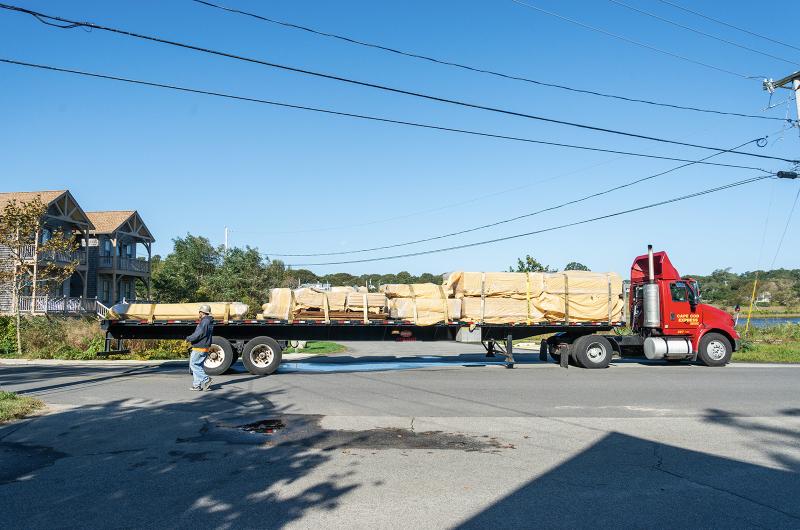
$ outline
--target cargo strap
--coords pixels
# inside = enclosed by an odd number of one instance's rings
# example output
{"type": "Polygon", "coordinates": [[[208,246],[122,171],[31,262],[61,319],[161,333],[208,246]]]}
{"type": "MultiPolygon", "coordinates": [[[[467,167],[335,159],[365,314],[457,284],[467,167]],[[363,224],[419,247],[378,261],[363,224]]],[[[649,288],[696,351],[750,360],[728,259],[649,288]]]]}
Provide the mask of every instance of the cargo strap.
{"type": "Polygon", "coordinates": [[[154,316],[156,307],[156,303],[151,303],[150,306],[149,314],[148,318],[148,322],[152,324],[154,321],[154,316]]]}
{"type": "Polygon", "coordinates": [[[568,324],[570,320],[569,315],[569,284],[568,275],[564,272],[564,292],[565,308],[564,312],[565,322],[568,324]]]}
{"type": "Polygon", "coordinates": [[[230,315],[230,309],[231,303],[229,302],[225,303],[225,307],[223,317],[223,322],[224,324],[228,324],[230,315]]]}
{"type": "Polygon", "coordinates": [[[612,294],[611,275],[607,273],[608,289],[608,322],[611,323],[612,319],[612,294]]]}
{"type": "Polygon", "coordinates": [[[324,321],[326,324],[330,323],[330,309],[329,304],[328,293],[327,292],[323,292],[323,297],[324,295],[323,302],[324,321]]]}
{"type": "Polygon", "coordinates": [[[295,297],[294,290],[290,289],[290,302],[287,308],[287,312],[286,319],[289,323],[293,323],[293,315],[296,302],[295,297]]]}
{"type": "Polygon", "coordinates": [[[531,310],[531,303],[530,280],[530,273],[526,272],[526,299],[527,305],[526,322],[527,326],[531,324],[531,320],[530,316],[531,310]]]}
{"type": "Polygon", "coordinates": [[[364,324],[369,324],[368,311],[368,295],[367,293],[363,293],[363,320],[364,324]]]}
{"type": "Polygon", "coordinates": [[[438,287],[440,292],[441,297],[443,306],[443,310],[444,322],[447,323],[450,321],[449,312],[449,304],[444,292],[443,286],[439,285],[438,287]]]}

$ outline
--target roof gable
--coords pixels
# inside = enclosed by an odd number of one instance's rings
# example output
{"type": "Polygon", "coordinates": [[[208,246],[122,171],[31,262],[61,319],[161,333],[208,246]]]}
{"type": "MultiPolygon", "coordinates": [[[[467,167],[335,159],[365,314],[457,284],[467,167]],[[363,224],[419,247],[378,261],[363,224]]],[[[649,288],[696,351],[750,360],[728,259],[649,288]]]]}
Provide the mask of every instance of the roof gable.
{"type": "Polygon", "coordinates": [[[126,211],[104,211],[88,212],[87,214],[95,228],[91,233],[98,234],[111,234],[120,232],[147,240],[153,242],[154,238],[149,230],[144,223],[137,211],[124,210],[126,211]]]}
{"type": "Polygon", "coordinates": [[[4,208],[8,204],[13,201],[20,203],[28,202],[33,200],[38,197],[48,208],[47,213],[48,217],[60,220],[87,228],[92,228],[91,222],[84,211],[80,206],[72,195],[68,190],[49,190],[45,191],[17,192],[0,193],[0,208],[4,208]]]}

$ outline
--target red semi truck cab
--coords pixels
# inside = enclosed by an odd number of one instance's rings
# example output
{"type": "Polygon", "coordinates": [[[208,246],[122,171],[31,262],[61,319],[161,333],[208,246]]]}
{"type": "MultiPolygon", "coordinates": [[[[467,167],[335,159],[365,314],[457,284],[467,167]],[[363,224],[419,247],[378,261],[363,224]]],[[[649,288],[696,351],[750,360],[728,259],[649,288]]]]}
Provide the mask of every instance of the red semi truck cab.
{"type": "Polygon", "coordinates": [[[739,349],[740,337],[734,328],[734,320],[728,313],[709,305],[701,303],[698,281],[688,277],[681,277],[665,252],[654,252],[650,246],[647,254],[638,256],[631,267],[629,305],[629,323],[633,332],[641,337],[645,356],[650,359],[682,360],[686,359],[699,360],[710,366],[727,365],[733,351],[739,349]]]}

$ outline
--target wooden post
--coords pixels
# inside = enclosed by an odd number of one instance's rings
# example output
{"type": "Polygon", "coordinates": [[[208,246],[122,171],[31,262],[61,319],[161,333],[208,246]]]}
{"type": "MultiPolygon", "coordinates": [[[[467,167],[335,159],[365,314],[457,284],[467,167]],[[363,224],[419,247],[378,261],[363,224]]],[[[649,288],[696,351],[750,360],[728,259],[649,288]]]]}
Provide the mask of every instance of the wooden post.
{"type": "Polygon", "coordinates": [[[35,235],[33,258],[34,259],[33,268],[32,296],[32,300],[31,313],[33,314],[35,310],[36,304],[37,287],[38,271],[38,262],[39,258],[38,251],[38,245],[40,234],[38,227],[35,233],[35,235]]]}
{"type": "Polygon", "coordinates": [[[117,272],[118,258],[117,239],[116,237],[112,239],[112,290],[110,303],[112,304],[116,303],[117,299],[117,272]]]}

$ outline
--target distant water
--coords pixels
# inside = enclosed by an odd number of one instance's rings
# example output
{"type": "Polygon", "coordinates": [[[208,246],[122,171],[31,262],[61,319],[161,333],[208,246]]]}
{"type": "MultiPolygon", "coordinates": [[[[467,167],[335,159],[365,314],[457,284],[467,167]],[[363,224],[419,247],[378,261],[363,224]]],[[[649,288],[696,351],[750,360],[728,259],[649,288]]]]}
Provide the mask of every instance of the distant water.
{"type": "MultiPolygon", "coordinates": [[[[800,317],[782,317],[764,318],[758,317],[760,318],[751,318],[750,322],[750,326],[759,328],[780,325],[788,323],[800,324],[800,317]]],[[[744,328],[747,320],[746,315],[740,316],[737,328],[744,328]]]]}

